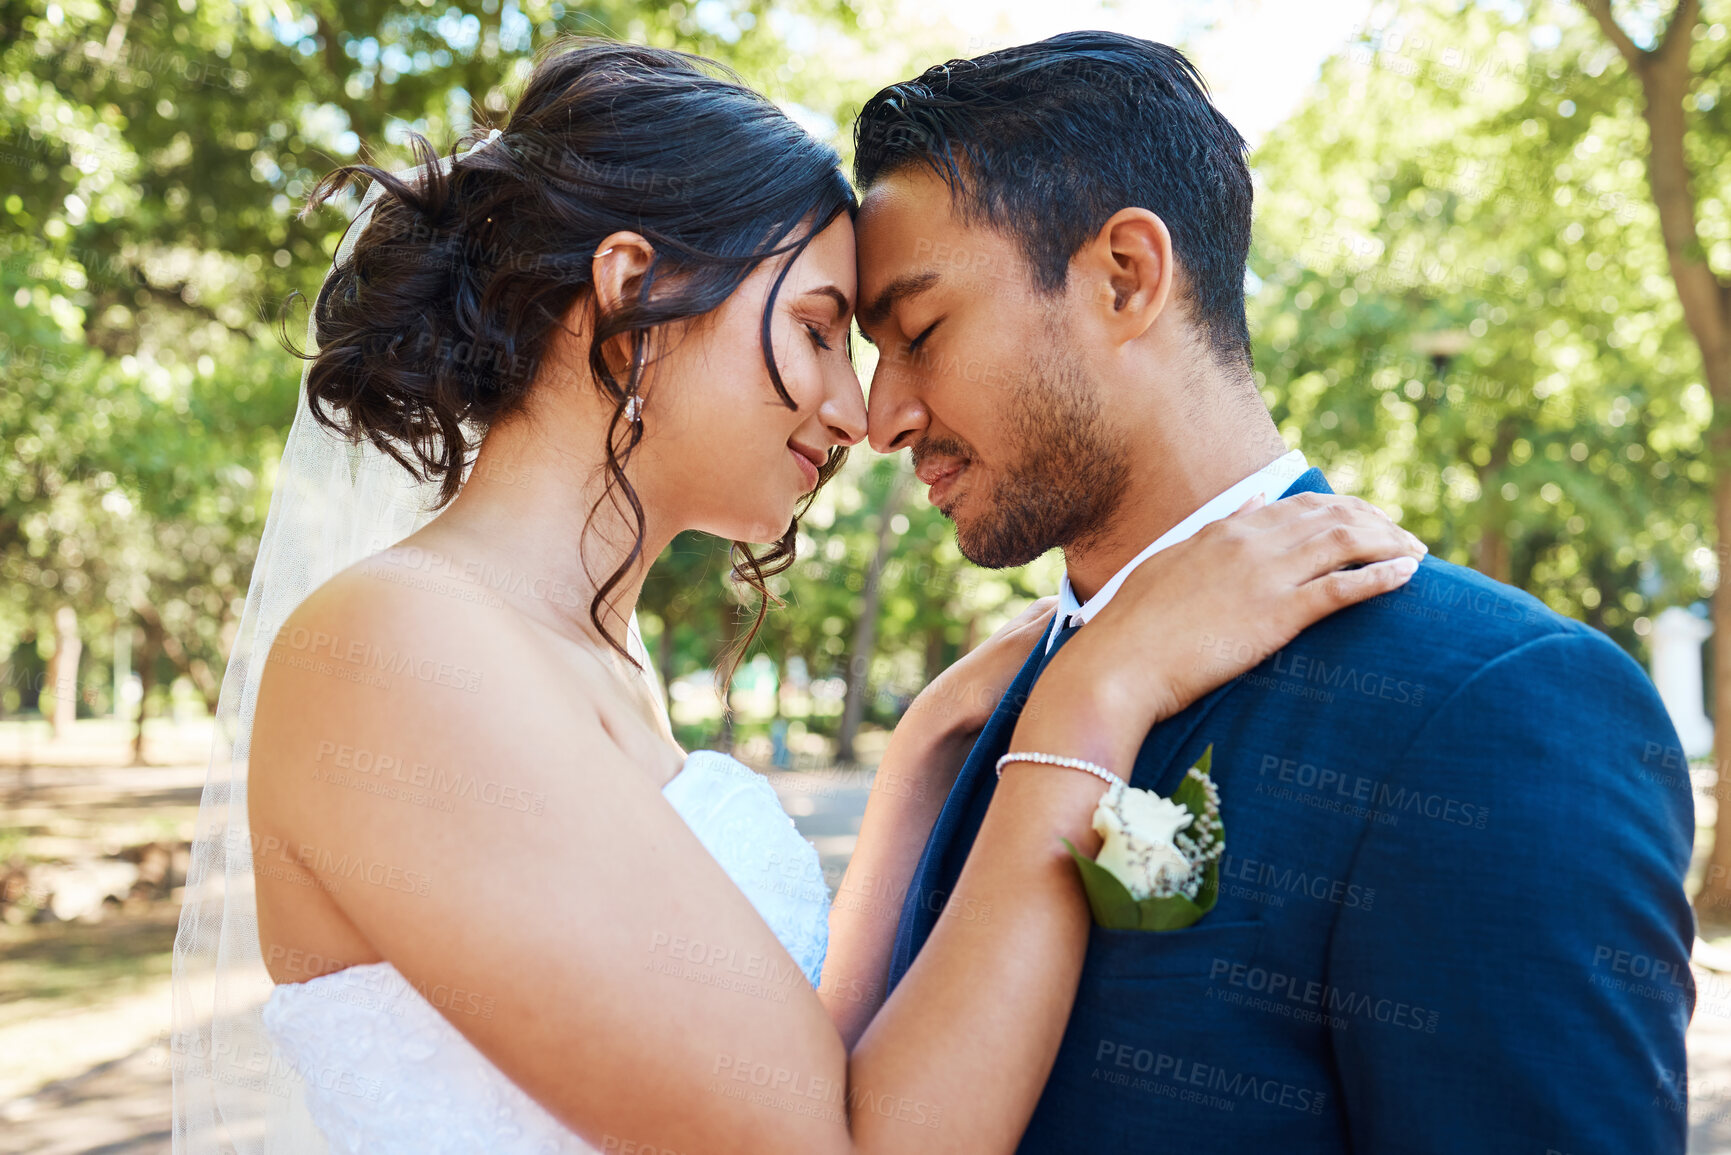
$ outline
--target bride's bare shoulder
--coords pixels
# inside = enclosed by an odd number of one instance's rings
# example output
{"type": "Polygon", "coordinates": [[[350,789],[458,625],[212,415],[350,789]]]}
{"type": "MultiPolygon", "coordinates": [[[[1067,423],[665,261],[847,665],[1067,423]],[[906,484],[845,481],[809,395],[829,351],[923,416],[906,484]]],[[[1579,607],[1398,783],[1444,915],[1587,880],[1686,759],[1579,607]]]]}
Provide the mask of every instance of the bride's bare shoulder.
{"type": "MultiPolygon", "coordinates": [[[[264,659],[255,726],[254,751],[292,751],[354,731],[433,735],[459,724],[466,732],[508,733],[521,713],[546,715],[543,700],[556,692],[544,649],[517,616],[467,582],[438,580],[423,569],[371,559],[334,576],[300,604],[276,631],[264,659]]],[[[585,695],[567,689],[556,714],[572,724],[583,721],[585,695]]]]}
{"type": "MultiPolygon", "coordinates": [[[[682,754],[605,656],[555,636],[500,597],[501,578],[470,563],[454,564],[433,553],[398,548],[345,570],[313,592],[277,630],[265,656],[252,738],[252,774],[263,779],[280,763],[290,776],[332,750],[388,748],[392,757],[448,761],[459,751],[477,765],[505,758],[524,763],[565,765],[574,751],[608,747],[645,770],[652,782],[662,783],[677,770],[682,754]]],[[[518,584],[531,595],[575,602],[575,592],[527,581],[518,584]]]]}
{"type": "Polygon", "coordinates": [[[516,640],[505,614],[476,612],[479,607],[458,597],[443,596],[436,586],[391,580],[399,574],[369,559],[331,578],[302,602],[285,621],[272,640],[268,660],[272,672],[293,670],[359,686],[378,686],[406,676],[412,682],[430,677],[436,685],[455,679],[473,687],[475,671],[440,674],[435,667],[480,657],[496,647],[510,647],[516,640]]]}

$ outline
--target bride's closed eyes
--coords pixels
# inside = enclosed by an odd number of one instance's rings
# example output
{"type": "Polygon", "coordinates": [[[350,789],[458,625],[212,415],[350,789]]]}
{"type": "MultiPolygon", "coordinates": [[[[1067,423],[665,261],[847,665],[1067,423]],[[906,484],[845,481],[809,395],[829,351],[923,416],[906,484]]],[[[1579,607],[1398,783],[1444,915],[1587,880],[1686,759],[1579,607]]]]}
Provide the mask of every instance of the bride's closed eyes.
{"type": "Polygon", "coordinates": [[[832,284],[810,290],[803,294],[796,309],[796,316],[816,347],[823,351],[831,351],[842,342],[852,317],[852,303],[840,289],[832,284]]]}

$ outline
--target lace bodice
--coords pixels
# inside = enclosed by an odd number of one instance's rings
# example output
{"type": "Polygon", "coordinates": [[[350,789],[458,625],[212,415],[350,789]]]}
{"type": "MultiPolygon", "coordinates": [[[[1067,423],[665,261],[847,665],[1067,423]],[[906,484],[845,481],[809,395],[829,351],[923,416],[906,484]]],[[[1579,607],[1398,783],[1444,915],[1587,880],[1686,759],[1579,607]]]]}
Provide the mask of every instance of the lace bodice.
{"type": "MultiPolygon", "coordinates": [[[[345,969],[301,983],[275,986],[264,1010],[264,1023],[276,1047],[302,1078],[308,1109],[334,1152],[356,1155],[578,1155],[592,1150],[516,1087],[387,962],[345,969]]],[[[814,987],[818,982],[827,946],[828,894],[815,848],[797,832],[766,778],[724,754],[695,751],[662,793],[758,911],[814,987]]]]}

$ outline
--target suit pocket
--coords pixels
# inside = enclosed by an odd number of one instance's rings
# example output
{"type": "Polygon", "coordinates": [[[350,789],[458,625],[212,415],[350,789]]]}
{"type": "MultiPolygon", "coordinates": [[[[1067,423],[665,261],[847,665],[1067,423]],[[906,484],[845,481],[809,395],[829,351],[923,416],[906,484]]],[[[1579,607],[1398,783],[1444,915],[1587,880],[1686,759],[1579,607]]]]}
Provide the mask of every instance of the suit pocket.
{"type": "Polygon", "coordinates": [[[1081,982],[1125,980],[1205,979],[1221,965],[1248,964],[1259,951],[1266,924],[1259,920],[1211,923],[1206,920],[1183,930],[1163,932],[1132,930],[1111,930],[1092,926],[1081,982]]]}

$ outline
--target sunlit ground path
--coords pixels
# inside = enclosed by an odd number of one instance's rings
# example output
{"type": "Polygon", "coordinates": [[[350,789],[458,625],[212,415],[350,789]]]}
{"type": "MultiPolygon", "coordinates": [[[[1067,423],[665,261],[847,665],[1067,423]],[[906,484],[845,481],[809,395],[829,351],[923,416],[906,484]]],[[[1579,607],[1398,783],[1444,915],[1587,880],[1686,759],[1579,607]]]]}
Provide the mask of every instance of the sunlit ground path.
{"type": "MultiPolygon", "coordinates": [[[[111,903],[100,922],[0,924],[0,1155],[169,1155],[168,976],[177,904],[171,899],[122,907],[111,903]]],[[[30,769],[17,765],[25,743],[0,722],[0,867],[10,855],[70,859],[97,857],[140,842],[191,836],[205,771],[201,752],[210,732],[201,722],[151,731],[147,754],[176,764],[126,768],[116,734],[99,723],[81,724],[70,742],[50,743],[39,733],[29,738],[30,769]]],[[[1691,1155],[1731,1155],[1731,941],[1730,936],[1700,948],[1696,973],[1702,996],[1690,1033],[1691,1155]]],[[[822,766],[771,774],[779,795],[801,831],[816,844],[832,891],[838,885],[854,846],[877,748],[870,743],[864,770],[822,766]]],[[[750,760],[769,753],[749,746],[741,752],[750,760]]]]}

